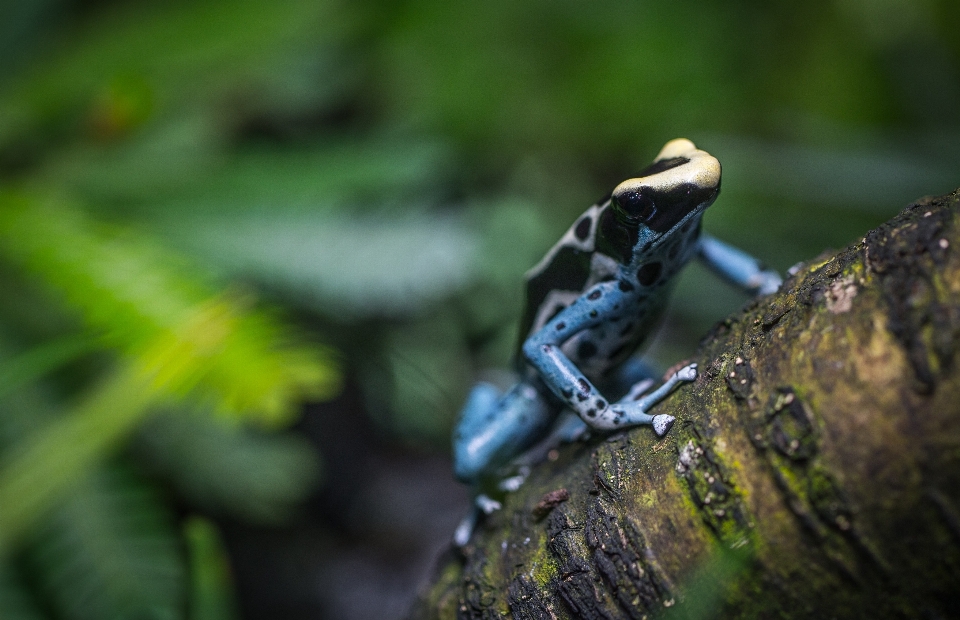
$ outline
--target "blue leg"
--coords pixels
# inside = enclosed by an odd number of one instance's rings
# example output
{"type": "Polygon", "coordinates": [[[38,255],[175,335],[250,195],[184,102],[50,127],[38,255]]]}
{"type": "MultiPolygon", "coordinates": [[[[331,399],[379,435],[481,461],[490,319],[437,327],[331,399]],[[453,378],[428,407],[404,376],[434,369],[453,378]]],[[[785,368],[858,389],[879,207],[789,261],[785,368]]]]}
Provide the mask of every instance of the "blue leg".
{"type": "MultiPolygon", "coordinates": [[[[660,375],[654,368],[639,356],[634,356],[625,361],[617,370],[613,378],[606,383],[608,394],[621,395],[623,400],[637,400],[652,387],[660,375]]],[[[551,449],[563,443],[571,443],[579,440],[589,433],[589,427],[575,414],[568,411],[562,414],[545,443],[548,447],[544,455],[551,449]]]]}
{"type": "MultiPolygon", "coordinates": [[[[522,485],[533,466],[547,459],[549,452],[563,444],[579,441],[589,434],[590,427],[573,412],[568,410],[561,413],[549,435],[513,462],[519,468],[519,474],[501,481],[500,488],[506,491],[515,491],[522,485]]],[[[647,363],[637,356],[629,359],[619,368],[613,379],[607,382],[609,392],[615,394],[624,394],[620,402],[627,403],[639,400],[654,384],[659,374],[647,363]]],[[[669,424],[674,419],[670,416],[658,416],[663,422],[658,424],[655,417],[651,419],[653,424],[662,428],[664,424],[669,424]]],[[[658,434],[665,434],[664,430],[658,434]]]]}
{"type": "MultiPolygon", "coordinates": [[[[454,535],[454,543],[461,547],[467,544],[481,516],[499,509],[499,503],[480,491],[486,479],[495,476],[501,468],[526,449],[545,431],[556,416],[557,406],[546,399],[536,388],[525,382],[520,382],[503,395],[491,384],[479,383],[471,391],[461,414],[461,418],[454,436],[454,467],[457,478],[473,486],[474,498],[470,513],[462,520],[454,535]]],[[[516,488],[523,482],[521,478],[515,481],[516,488]]]]}
{"type": "Polygon", "coordinates": [[[783,281],[775,270],[766,269],[761,262],[748,254],[715,238],[708,235],[703,235],[700,240],[699,251],[699,258],[710,268],[719,275],[748,293],[764,295],[775,292],[783,281]]]}
{"type": "Polygon", "coordinates": [[[638,424],[651,424],[660,437],[667,432],[674,421],[671,416],[652,416],[648,414],[648,409],[661,400],[681,382],[694,380],[696,376],[696,365],[692,364],[677,372],[659,389],[649,396],[633,401],[620,401],[611,405],[561,350],[561,345],[573,335],[598,324],[614,313],[623,296],[612,283],[600,283],[560,313],[524,343],[523,352],[530,364],[537,369],[547,386],[590,427],[601,430],[612,430],[638,424]]]}
{"type": "Polygon", "coordinates": [[[457,478],[466,483],[477,484],[485,477],[494,475],[498,469],[520,454],[545,432],[556,416],[557,406],[549,402],[536,388],[525,382],[520,382],[501,397],[493,385],[480,383],[470,393],[454,436],[454,465],[457,478]]]}

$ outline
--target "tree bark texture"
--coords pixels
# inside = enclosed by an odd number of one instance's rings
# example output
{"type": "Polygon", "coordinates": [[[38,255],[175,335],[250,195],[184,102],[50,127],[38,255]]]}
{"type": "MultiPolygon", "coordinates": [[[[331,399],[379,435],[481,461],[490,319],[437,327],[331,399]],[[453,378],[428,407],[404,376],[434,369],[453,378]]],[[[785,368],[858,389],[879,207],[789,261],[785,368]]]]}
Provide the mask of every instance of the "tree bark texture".
{"type": "Polygon", "coordinates": [[[647,426],[565,447],[537,467],[521,490],[506,497],[503,509],[484,520],[466,549],[448,552],[411,615],[415,618],[610,618],[687,617],[815,618],[960,617],[960,373],[955,359],[960,331],[960,190],[948,196],[922,199],[848,249],[802,264],[775,295],[757,300],[715,327],[695,353],[700,372],[695,384],[683,386],[656,409],[679,419],[670,433],[659,441],[647,426]]]}

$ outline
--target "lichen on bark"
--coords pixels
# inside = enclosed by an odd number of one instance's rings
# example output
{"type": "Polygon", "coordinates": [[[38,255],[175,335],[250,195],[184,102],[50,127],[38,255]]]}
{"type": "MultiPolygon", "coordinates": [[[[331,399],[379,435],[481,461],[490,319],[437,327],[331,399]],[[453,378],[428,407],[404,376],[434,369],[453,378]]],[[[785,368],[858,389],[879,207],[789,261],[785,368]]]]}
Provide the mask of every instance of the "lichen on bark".
{"type": "Polygon", "coordinates": [[[540,464],[519,491],[507,497],[502,510],[485,520],[466,549],[448,552],[411,615],[415,618],[512,618],[786,617],[957,617],[960,613],[960,375],[955,360],[960,331],[960,190],[944,197],[922,199],[841,252],[800,265],[776,295],[756,300],[711,330],[695,355],[701,376],[659,405],[657,411],[678,417],[673,431],[660,441],[645,427],[563,447],[557,459],[540,464]]]}

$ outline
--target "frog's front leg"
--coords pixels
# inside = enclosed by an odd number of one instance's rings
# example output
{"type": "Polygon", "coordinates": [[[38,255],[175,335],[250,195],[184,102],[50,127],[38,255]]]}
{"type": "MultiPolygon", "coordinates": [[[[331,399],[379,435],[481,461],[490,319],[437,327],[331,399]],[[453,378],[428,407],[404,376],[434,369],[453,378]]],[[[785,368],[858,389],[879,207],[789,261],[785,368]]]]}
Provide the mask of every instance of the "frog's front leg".
{"type": "Polygon", "coordinates": [[[757,259],[744,252],[709,235],[703,235],[700,240],[698,256],[706,265],[722,277],[750,294],[766,295],[775,292],[782,283],[782,279],[776,271],[768,269],[757,259]]]}
{"type": "MultiPolygon", "coordinates": [[[[682,383],[694,381],[697,377],[697,363],[691,363],[674,372],[657,390],[645,396],[638,398],[631,393],[619,401],[614,407],[631,407],[644,413],[665,398],[682,383]]],[[[673,424],[674,420],[673,416],[665,415],[650,416],[650,421],[656,434],[661,437],[669,431],[673,424]]]]}
{"type": "Polygon", "coordinates": [[[561,350],[561,345],[574,335],[609,320],[626,302],[624,294],[613,281],[595,285],[527,340],[523,346],[523,352],[529,363],[537,369],[548,388],[593,429],[610,430],[638,424],[651,424],[660,437],[672,427],[673,417],[664,415],[652,416],[647,413],[651,407],[664,398],[679,384],[696,378],[696,365],[690,365],[674,374],[664,385],[647,396],[635,401],[625,399],[611,404],[561,350]]]}
{"type": "MultiPolygon", "coordinates": [[[[623,397],[618,400],[624,402],[637,401],[653,387],[660,375],[647,363],[639,357],[632,357],[623,363],[616,371],[613,377],[604,383],[603,390],[623,397]]],[[[549,436],[525,453],[517,462],[522,466],[527,468],[544,460],[549,452],[562,444],[575,442],[589,435],[589,428],[578,415],[566,409],[555,424],[549,436]]]]}

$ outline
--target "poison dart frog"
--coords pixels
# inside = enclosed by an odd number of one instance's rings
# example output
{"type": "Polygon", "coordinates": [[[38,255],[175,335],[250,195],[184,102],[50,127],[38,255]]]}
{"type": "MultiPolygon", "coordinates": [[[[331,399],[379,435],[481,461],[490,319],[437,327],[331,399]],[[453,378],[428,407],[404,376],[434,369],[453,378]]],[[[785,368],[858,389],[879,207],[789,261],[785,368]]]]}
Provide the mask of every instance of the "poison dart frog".
{"type": "Polygon", "coordinates": [[[770,294],[782,284],[780,276],[749,255],[701,232],[701,217],[720,192],[721,167],[718,160],[685,139],[668,141],[650,166],[624,182],[580,216],[540,262],[526,274],[526,302],[514,364],[520,380],[504,392],[489,383],[478,383],[467,396],[453,440],[456,477],[474,488],[474,508],[455,533],[455,542],[462,547],[469,541],[479,516],[501,507],[490,495],[519,487],[537,450],[534,445],[551,446],[580,437],[591,431],[607,431],[638,425],[650,425],[657,436],[664,436],[675,422],[671,415],[651,413],[652,408],[682,384],[697,379],[696,364],[684,365],[652,392],[653,371],[633,356],[656,326],[681,269],[693,257],[699,258],[716,273],[751,294],[770,294]],[[507,477],[511,469],[520,475],[507,477]]]}

